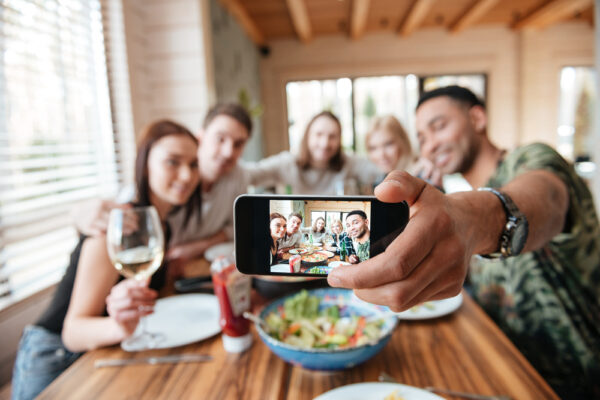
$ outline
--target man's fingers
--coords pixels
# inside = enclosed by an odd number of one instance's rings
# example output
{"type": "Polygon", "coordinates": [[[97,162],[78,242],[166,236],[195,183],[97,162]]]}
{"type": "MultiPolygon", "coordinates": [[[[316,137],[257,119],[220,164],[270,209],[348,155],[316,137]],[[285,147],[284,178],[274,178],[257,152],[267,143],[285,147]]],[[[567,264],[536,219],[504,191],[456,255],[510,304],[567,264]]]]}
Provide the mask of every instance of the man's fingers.
{"type": "Polygon", "coordinates": [[[355,265],[335,267],[329,275],[328,280],[330,286],[360,289],[377,287],[387,283],[407,278],[413,271],[427,256],[436,242],[438,232],[432,232],[429,218],[425,214],[423,218],[415,218],[410,221],[404,230],[388,247],[382,254],[355,265]]]}
{"type": "Polygon", "coordinates": [[[408,205],[411,206],[418,200],[426,185],[424,181],[414,177],[405,171],[399,171],[395,170],[388,174],[384,181],[375,188],[375,194],[378,200],[389,203],[394,203],[403,201],[407,201],[408,205]]]}

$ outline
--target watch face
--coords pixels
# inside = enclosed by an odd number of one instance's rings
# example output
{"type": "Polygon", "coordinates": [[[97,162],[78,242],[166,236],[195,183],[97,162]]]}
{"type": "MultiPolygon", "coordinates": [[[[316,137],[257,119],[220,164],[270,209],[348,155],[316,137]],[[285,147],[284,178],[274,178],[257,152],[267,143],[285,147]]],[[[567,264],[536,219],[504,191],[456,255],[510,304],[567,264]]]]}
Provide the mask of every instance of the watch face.
{"type": "Polygon", "coordinates": [[[520,220],[517,224],[512,236],[511,244],[512,250],[512,254],[516,255],[520,253],[524,247],[528,234],[528,225],[526,221],[520,220]]]}

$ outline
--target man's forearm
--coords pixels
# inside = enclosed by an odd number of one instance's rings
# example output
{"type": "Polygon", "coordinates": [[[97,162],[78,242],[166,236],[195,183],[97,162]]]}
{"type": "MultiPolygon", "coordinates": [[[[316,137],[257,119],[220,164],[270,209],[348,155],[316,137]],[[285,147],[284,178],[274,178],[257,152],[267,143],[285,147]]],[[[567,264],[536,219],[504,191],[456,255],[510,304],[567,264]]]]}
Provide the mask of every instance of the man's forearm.
{"type": "Polygon", "coordinates": [[[185,244],[186,246],[190,246],[190,250],[191,258],[198,257],[204,254],[205,251],[210,247],[223,242],[227,241],[227,236],[224,231],[221,231],[212,236],[185,244]]]}
{"type": "MultiPolygon", "coordinates": [[[[529,234],[523,252],[536,250],[542,247],[563,230],[569,203],[566,185],[559,178],[547,171],[532,171],[518,177],[500,189],[509,195],[522,213],[526,215],[529,225],[529,234]]],[[[466,236],[474,238],[475,245],[474,250],[476,254],[487,254],[498,251],[500,237],[506,223],[506,214],[501,202],[493,193],[472,191],[457,193],[449,195],[468,223],[466,227],[466,236]]]]}

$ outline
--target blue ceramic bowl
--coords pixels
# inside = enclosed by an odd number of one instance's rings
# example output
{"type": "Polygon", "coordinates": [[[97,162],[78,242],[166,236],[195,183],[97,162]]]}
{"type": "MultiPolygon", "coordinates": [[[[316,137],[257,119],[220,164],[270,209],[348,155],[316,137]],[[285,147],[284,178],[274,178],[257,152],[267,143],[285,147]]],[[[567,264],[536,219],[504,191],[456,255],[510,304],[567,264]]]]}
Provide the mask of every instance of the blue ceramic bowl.
{"type": "MultiPolygon", "coordinates": [[[[308,369],[326,371],[342,370],[353,367],[366,361],[378,353],[388,342],[397,324],[397,318],[393,316],[384,320],[381,330],[381,336],[377,342],[343,349],[325,349],[321,348],[309,349],[304,349],[284,343],[270,336],[257,324],[256,327],[263,342],[278,356],[287,362],[308,369]]],[[[341,316],[357,315],[368,316],[384,313],[388,308],[378,306],[364,302],[354,296],[352,290],[331,288],[308,290],[309,295],[320,297],[320,309],[336,305],[340,306],[341,316]]],[[[278,308],[283,307],[284,301],[294,294],[276,300],[268,304],[260,313],[260,317],[264,319],[272,312],[278,312],[278,308]]]]}

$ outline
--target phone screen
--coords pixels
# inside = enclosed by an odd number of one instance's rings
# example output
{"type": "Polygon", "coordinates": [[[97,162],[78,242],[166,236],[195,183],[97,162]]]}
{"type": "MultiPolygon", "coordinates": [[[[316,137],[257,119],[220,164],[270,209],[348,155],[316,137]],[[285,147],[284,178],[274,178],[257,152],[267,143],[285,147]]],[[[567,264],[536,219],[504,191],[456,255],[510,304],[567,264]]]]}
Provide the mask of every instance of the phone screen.
{"type": "Polygon", "coordinates": [[[236,264],[243,273],[267,275],[326,276],[335,268],[345,265],[358,264],[384,251],[387,246],[404,228],[408,220],[408,206],[404,203],[389,204],[379,202],[373,197],[349,197],[251,196],[245,195],[237,199],[235,207],[235,226],[236,264]]]}
{"type": "Polygon", "coordinates": [[[294,200],[269,200],[270,209],[268,227],[272,245],[269,250],[270,272],[326,275],[335,267],[346,264],[356,264],[370,258],[370,235],[371,201],[294,200]]]}

